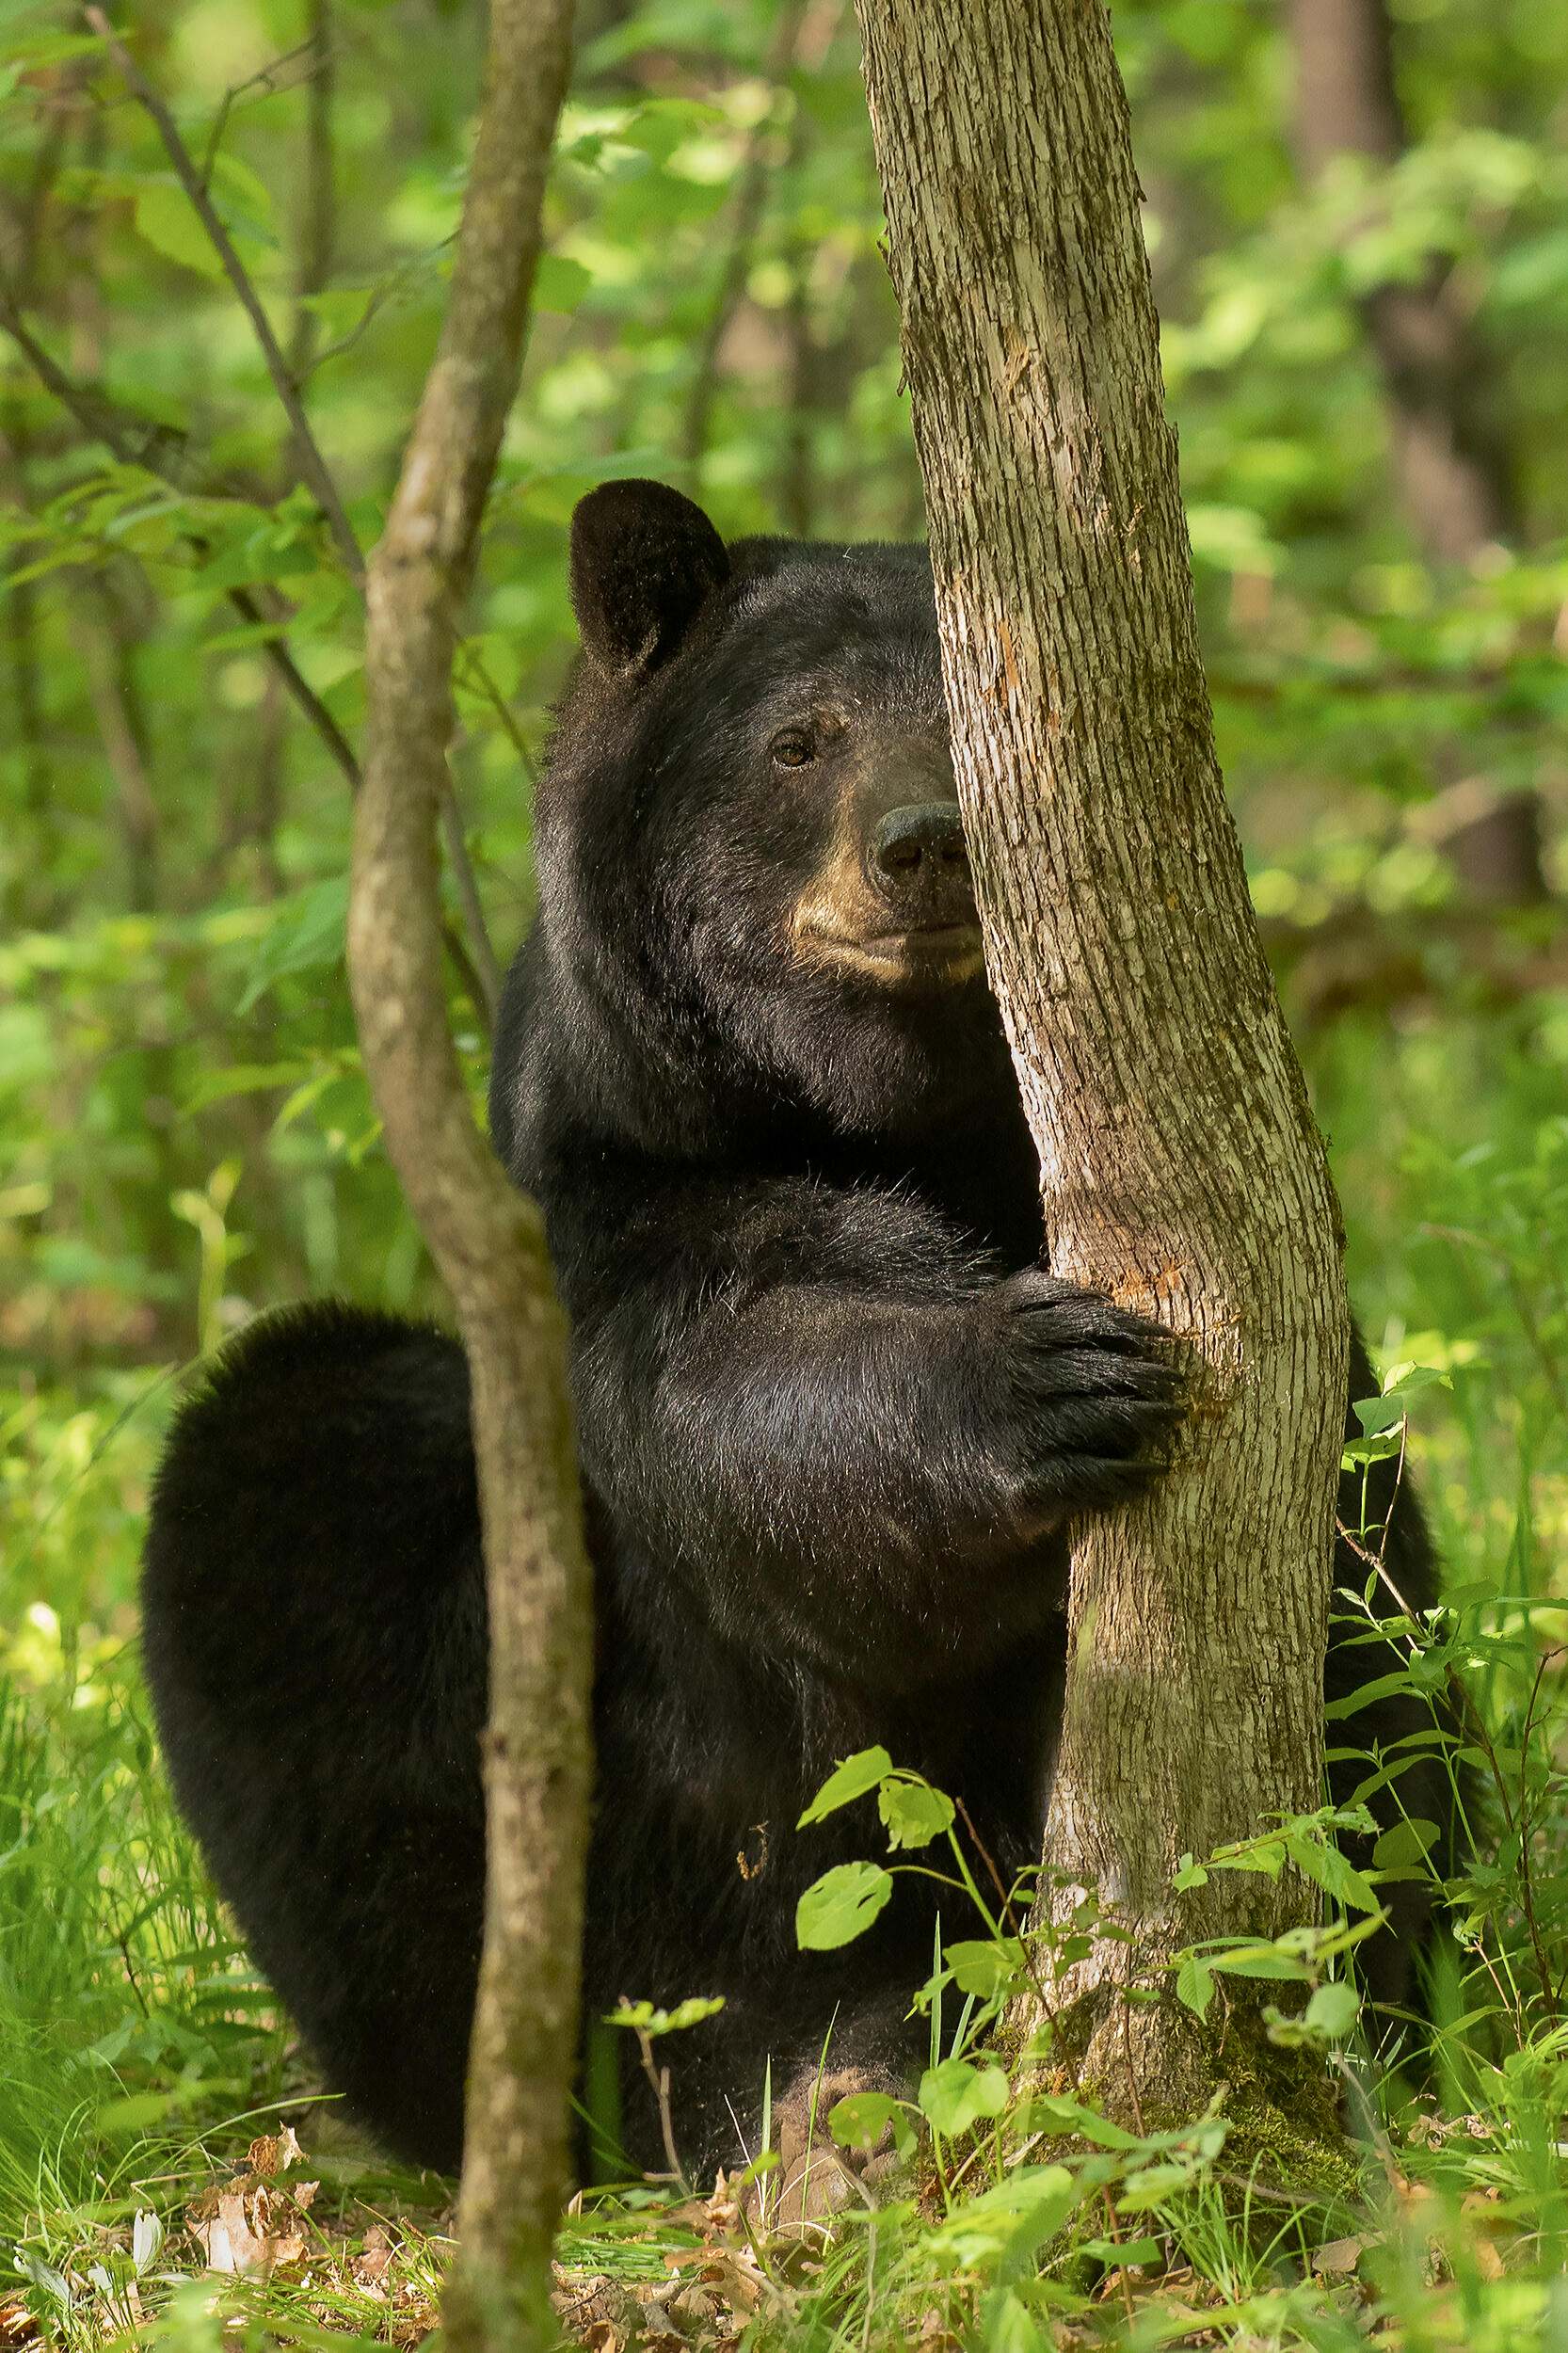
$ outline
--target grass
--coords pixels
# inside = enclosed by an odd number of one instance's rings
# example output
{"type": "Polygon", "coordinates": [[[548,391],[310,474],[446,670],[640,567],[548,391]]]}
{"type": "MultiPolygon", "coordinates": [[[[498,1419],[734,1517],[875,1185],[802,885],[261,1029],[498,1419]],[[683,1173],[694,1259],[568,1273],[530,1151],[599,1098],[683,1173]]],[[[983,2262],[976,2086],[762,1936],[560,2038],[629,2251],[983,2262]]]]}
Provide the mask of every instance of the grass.
{"type": "MultiPolygon", "coordinates": [[[[1416,1401],[1410,1439],[1457,1610],[1432,1657],[1461,1674],[1476,1713],[1469,1739],[1491,1792],[1487,1843],[1458,1895],[1467,1931],[1438,1974],[1431,2034],[1406,2033],[1397,2067],[1352,2062],[1330,2037],[1319,2063],[1361,2076],[1360,2178],[1334,2202],[1232,2174],[1213,2127],[1158,2142],[1104,2134],[1010,2162],[993,2123],[927,2144],[916,2167],[920,2199],[853,2215],[815,2240],[751,2244],[731,2211],[639,2193],[585,2204],[562,2229],[563,2294],[580,2334],[618,2347],[635,2322],[646,2343],[804,2348],[1192,2345],[1504,2348],[1568,2346],[1568,1022],[1560,1000],[1375,1030],[1340,1025],[1309,1041],[1312,1074],[1351,1225],[1352,1289],[1376,1354],[1439,1367],[1451,1384],[1416,1401]]],[[[87,1378],[74,1390],[17,1387],[0,1408],[0,2345],[153,2343],[185,2353],[241,2344],[415,2344],[434,2325],[451,2185],[390,2169],[325,2110],[289,2031],[235,1941],[166,1796],[136,1664],[135,1572],[148,1481],[172,1385],[152,1369],[87,1378]],[[224,2242],[278,2257],[270,2277],[209,2269],[224,2242]]],[[[971,2002],[940,2029],[950,2053],[984,2012],[971,2002]]]]}

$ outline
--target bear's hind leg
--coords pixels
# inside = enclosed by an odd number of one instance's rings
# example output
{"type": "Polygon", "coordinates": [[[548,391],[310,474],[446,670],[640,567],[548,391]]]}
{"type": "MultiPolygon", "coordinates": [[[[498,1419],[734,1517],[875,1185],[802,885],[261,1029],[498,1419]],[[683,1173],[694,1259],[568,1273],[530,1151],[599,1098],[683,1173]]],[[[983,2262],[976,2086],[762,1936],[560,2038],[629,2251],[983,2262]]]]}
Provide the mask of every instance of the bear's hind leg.
{"type": "Polygon", "coordinates": [[[299,2024],[329,2080],[400,2155],[449,2169],[460,2160],[463,2080],[482,1928],[485,1831],[478,1747],[485,1711],[487,1629],[466,1365],[457,1343],[434,1330],[332,1305],[264,1318],[228,1349],[178,1417],[155,1484],[143,1584],[145,1661],[163,1748],[179,1801],[259,1961],[299,2024]]]}

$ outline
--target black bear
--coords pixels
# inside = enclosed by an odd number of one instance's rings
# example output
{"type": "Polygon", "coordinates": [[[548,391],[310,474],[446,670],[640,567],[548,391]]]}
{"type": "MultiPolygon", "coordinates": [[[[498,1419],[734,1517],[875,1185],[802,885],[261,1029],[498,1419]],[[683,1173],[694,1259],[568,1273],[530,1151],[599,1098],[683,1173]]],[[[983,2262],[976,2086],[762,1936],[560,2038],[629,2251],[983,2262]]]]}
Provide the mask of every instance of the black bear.
{"type": "MultiPolygon", "coordinates": [[[[570,584],[584,646],[537,797],[538,916],[506,985],[490,1094],[496,1149],[542,1207],[571,1328],[581,1462],[598,1582],[597,1796],[585,1941],[586,2007],[722,1993],[727,2008],[671,2051],[676,2142],[695,2176],[752,2153],[767,2061],[777,2106],[828,2057],[837,2080],[885,2079],[918,2056],[927,2029],[906,2012],[931,1961],[933,1897],[910,1878],[871,1935],[840,1954],[797,1955],[792,1922],[801,1888],[866,1838],[853,1814],[796,1836],[795,1817],[837,1760],[875,1741],[957,1797],[1002,1872],[1035,1860],[1061,1701],[1067,1522],[1127,1498],[1157,1472],[1180,1399],[1167,1347],[1149,1325],[1042,1273],[1037,1170],[983,959],[950,759],[930,567],[921,548],[722,540],[697,506],[656,483],[619,482],[584,499],[573,522],[570,584]]],[[[448,2169],[461,2154],[463,2068],[480,1940],[486,1613],[462,1351],[440,1331],[332,1305],[264,1319],[227,1350],[178,1419],[156,1485],[145,1581],[146,1662],[172,1779],[219,1883],[329,2077],[397,2152],[448,2169]]],[[[1432,1556],[1406,1481],[1391,1539],[1395,1582],[1415,1608],[1432,1599],[1432,1556]]],[[[628,2079],[623,2138],[633,2162],[662,2161],[652,2099],[628,2079]]],[[[1330,1689],[1369,1679],[1389,1662],[1336,1645],[1330,1689]]],[[[1411,1727],[1387,1699],[1360,1721],[1384,1738],[1411,1727]]],[[[1409,1938],[1384,1937],[1388,1983],[1409,1938]]]]}

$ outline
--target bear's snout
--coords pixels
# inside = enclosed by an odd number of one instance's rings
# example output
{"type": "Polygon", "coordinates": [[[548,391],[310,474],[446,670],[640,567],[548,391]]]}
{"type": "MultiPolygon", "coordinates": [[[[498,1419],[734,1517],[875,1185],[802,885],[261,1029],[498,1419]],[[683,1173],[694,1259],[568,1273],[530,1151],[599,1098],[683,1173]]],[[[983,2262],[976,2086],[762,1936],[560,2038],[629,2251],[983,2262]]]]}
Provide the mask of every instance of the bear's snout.
{"type": "Polygon", "coordinates": [[[975,919],[973,890],[966,844],[956,801],[945,800],[897,806],[883,816],[868,839],[865,873],[872,889],[904,927],[923,929],[972,923],[975,919]]]}

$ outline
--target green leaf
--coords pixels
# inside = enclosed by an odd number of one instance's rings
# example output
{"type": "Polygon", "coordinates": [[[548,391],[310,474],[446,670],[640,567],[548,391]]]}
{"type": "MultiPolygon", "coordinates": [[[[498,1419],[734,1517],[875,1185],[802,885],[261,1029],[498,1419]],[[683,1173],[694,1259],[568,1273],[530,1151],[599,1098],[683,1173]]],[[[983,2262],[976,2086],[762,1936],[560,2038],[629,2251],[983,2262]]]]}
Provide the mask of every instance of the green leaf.
{"type": "Polygon", "coordinates": [[[799,1817],[797,1828],[806,1828],[879,1785],[893,1769],[888,1750],[877,1744],[842,1760],[799,1817]]]}
{"type": "Polygon", "coordinates": [[[723,2010],[725,1996],[689,1997],[671,2009],[657,2008],[648,1999],[634,2003],[623,2000],[614,2011],[603,2016],[605,2025],[642,2032],[652,2038],[691,2028],[723,2010]]]}
{"type": "Polygon", "coordinates": [[[893,1882],[890,1873],[869,1862],[856,1862],[834,1866],[802,1894],[796,1910],[796,1937],[799,1947],[809,1950],[833,1950],[854,1940],[872,1925],[891,1897],[893,1882]]]}
{"type": "Polygon", "coordinates": [[[571,314],[593,284],[591,273],[581,264],[553,251],[541,257],[536,276],[533,297],[535,309],[553,314],[571,314]]]}
{"type": "Polygon", "coordinates": [[[1026,2104],[1026,2130],[1073,2133],[1103,2148],[1124,2152],[1141,2145],[1138,2137],[1082,2103],[1068,2096],[1036,2095],[1026,2104]]]}
{"type": "Polygon", "coordinates": [[[1342,1449],[1341,1465],[1344,1470],[1352,1470],[1396,1457],[1401,1450],[1401,1438],[1397,1425],[1395,1429],[1348,1443],[1342,1449]]]}
{"type": "Polygon", "coordinates": [[[1306,2009],[1304,2023],[1308,2030],[1329,2041],[1342,2040],[1353,2030],[1360,2012],[1360,1999],[1353,1987],[1347,1982],[1336,1980],[1320,1985],[1313,1993],[1306,2009]]]}
{"type": "Polygon", "coordinates": [[[960,1991],[984,2000],[993,1999],[1024,1973],[1025,1958],[1021,1939],[1010,1937],[995,1941],[986,1939],[958,1941],[945,1945],[944,1958],[960,1991]]]}
{"type": "Polygon", "coordinates": [[[923,2073],[919,2091],[919,2105],[936,2131],[949,2137],[963,2133],[986,2118],[997,2118],[1005,2111],[1010,2094],[1007,2075],[1001,2066],[992,2063],[979,2067],[963,2058],[950,2058],[923,2073]]]}
{"type": "Polygon", "coordinates": [[[1441,1834],[1437,1824],[1422,1817],[1402,1818],[1381,1834],[1373,1849],[1373,1865],[1378,1870],[1392,1869],[1420,1864],[1438,1842],[1441,1834]]]}
{"type": "Polygon", "coordinates": [[[1372,1680],[1341,1698],[1325,1705],[1323,1712],[1326,1721],[1341,1720],[1354,1715],[1385,1696],[1411,1690],[1413,1683],[1411,1671],[1407,1668],[1372,1680]]]}
{"type": "Polygon", "coordinates": [[[917,1849],[928,1845],[951,1827],[954,1818],[953,1805],[944,1793],[919,1782],[887,1780],[882,1784],[878,1809],[892,1849],[917,1849]]]}
{"type": "MultiPolygon", "coordinates": [[[[1056,2233],[1083,2194],[1083,2185],[1064,2166],[1023,2167],[1010,2173],[994,2187],[954,2202],[953,2212],[933,2235],[932,2244],[939,2252],[946,2269],[996,2265],[1002,2277],[1016,2277],[1029,2268],[1033,2252],[1056,2233]]],[[[984,2343],[989,2349],[996,2346],[988,2313],[984,2343]]],[[[1039,2338],[1025,2341],[1038,2346],[1039,2338]]]]}
{"type": "Polygon", "coordinates": [[[230,149],[220,149],[213,161],[211,183],[214,193],[224,192],[246,216],[239,225],[229,214],[229,208],[224,207],[226,227],[232,236],[238,227],[249,228],[256,235],[268,239],[275,216],[271,190],[259,173],[230,149]]]}
{"type": "Polygon", "coordinates": [[[887,2094],[871,2090],[846,2096],[834,2105],[828,2119],[831,2135],[838,2146],[865,2152],[875,2148],[890,2130],[899,2154],[907,2157],[916,2147],[916,2137],[903,2103],[887,2094]]]}
{"type": "Polygon", "coordinates": [[[1311,1974],[1304,1961],[1290,1955],[1260,1947],[1248,1947],[1232,1953],[1216,1953],[1208,1956],[1206,1965],[1214,1972],[1269,1980],[1306,1981],[1311,1974]]]}
{"type": "Polygon", "coordinates": [[[1369,1435],[1379,1434],[1396,1429],[1403,1417],[1403,1408],[1398,1398],[1380,1396],[1376,1398],[1355,1401],[1352,1410],[1364,1433],[1369,1435]]]}
{"type": "Polygon", "coordinates": [[[222,280],[223,266],[183,189],[172,178],[151,180],[137,193],[135,209],[136,227],[142,239],[160,255],[209,279],[222,280]]]}
{"type": "Polygon", "coordinates": [[[243,1016],[278,980],[287,974],[340,966],[344,958],[348,888],[347,875],[338,875],[310,886],[277,903],[272,922],[257,945],[242,997],[235,1010],[243,1016]]]}
{"type": "Polygon", "coordinates": [[[1367,1878],[1351,1864],[1335,1845],[1301,1833],[1287,1833],[1289,1855],[1305,1876],[1336,1901],[1365,1913],[1375,1913],[1382,1909],[1380,1897],[1367,1878]]]}
{"type": "Polygon", "coordinates": [[[1110,2269],[1159,2263],[1162,2256],[1162,2243],[1159,2238],[1145,2236],[1128,2241],[1118,2242],[1096,2238],[1075,2244],[1074,2253],[1093,2257],[1110,2269]]]}
{"type": "Polygon", "coordinates": [[[1200,2019],[1206,2015],[1213,1995],[1214,1984],[1212,1971],[1197,1955],[1189,1954],[1182,1960],[1176,1975],[1176,1989],[1178,1999],[1200,2019]]]}
{"type": "Polygon", "coordinates": [[[304,1066],[299,1060],[269,1064],[241,1064],[211,1072],[196,1080],[181,1101],[182,1115],[188,1117],[216,1102],[246,1094],[274,1090],[296,1083],[304,1066]]]}
{"type": "Polygon", "coordinates": [[[1263,1838],[1246,1842],[1235,1852],[1220,1851],[1210,1858],[1210,1868],[1246,1872],[1277,1878],[1286,1862],[1287,1849],[1282,1839],[1263,1838]]]}
{"type": "Polygon", "coordinates": [[[1384,1383],[1383,1393],[1384,1400],[1407,1399],[1435,1386],[1452,1388],[1451,1375],[1445,1370],[1414,1362],[1403,1362],[1392,1367],[1384,1383]]]}

